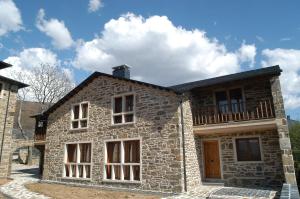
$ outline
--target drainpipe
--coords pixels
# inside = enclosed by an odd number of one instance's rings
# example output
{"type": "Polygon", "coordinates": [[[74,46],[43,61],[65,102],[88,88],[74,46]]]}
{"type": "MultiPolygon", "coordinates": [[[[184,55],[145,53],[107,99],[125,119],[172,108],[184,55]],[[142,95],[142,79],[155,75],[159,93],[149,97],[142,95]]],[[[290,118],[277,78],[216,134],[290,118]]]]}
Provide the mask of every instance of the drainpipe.
{"type": "Polygon", "coordinates": [[[185,135],[184,126],[184,122],[183,105],[182,106],[183,101],[182,98],[180,102],[181,119],[182,135],[182,139],[183,155],[183,161],[184,177],[184,191],[187,192],[187,184],[186,169],[186,165],[185,150],[185,137],[184,133],[185,135]]]}
{"type": "Polygon", "coordinates": [[[11,85],[9,85],[9,90],[7,102],[5,116],[4,120],[4,124],[2,136],[1,148],[0,155],[0,164],[2,161],[2,154],[4,141],[5,135],[6,126],[8,114],[9,104],[11,92],[11,85]]]}

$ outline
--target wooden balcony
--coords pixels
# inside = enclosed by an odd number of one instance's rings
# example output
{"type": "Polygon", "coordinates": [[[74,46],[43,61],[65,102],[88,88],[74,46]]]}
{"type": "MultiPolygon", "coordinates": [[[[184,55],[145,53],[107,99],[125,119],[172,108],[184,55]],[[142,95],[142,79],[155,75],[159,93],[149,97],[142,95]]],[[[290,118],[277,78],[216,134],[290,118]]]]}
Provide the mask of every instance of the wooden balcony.
{"type": "Polygon", "coordinates": [[[35,134],[34,138],[34,142],[37,143],[42,143],[46,141],[46,134],[44,133],[42,134],[35,134]]]}
{"type": "Polygon", "coordinates": [[[211,106],[201,107],[197,109],[193,109],[193,125],[196,126],[215,124],[219,124],[244,121],[259,120],[275,118],[273,104],[271,99],[269,99],[260,101],[256,104],[247,104],[243,102],[235,103],[231,103],[230,105],[226,104],[219,106],[211,106]],[[253,108],[247,108],[251,106],[253,108]]]}

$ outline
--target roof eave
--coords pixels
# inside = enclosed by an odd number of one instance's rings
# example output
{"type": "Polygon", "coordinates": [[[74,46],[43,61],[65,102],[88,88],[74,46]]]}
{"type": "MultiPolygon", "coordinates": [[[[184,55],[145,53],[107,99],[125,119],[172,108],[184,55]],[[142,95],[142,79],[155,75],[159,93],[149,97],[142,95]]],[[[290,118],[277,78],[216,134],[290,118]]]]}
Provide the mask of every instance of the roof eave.
{"type": "Polygon", "coordinates": [[[8,63],[1,61],[0,62],[0,69],[4,69],[5,68],[13,66],[12,65],[8,63]]]}
{"type": "Polygon", "coordinates": [[[0,81],[2,78],[2,81],[7,82],[10,84],[15,85],[19,88],[17,89],[21,89],[29,86],[30,85],[14,80],[0,75],[0,81]]]}
{"type": "Polygon", "coordinates": [[[100,76],[104,76],[108,77],[125,81],[139,84],[151,87],[169,92],[171,92],[177,94],[177,95],[182,93],[176,91],[173,89],[166,87],[156,85],[148,83],[130,79],[119,77],[114,76],[109,74],[99,72],[95,72],[91,75],[76,87],[66,95],[62,98],[56,103],[44,112],[43,115],[47,115],[51,113],[62,104],[66,101],[70,99],[72,97],[83,88],[91,82],[96,78],[100,76]]]}

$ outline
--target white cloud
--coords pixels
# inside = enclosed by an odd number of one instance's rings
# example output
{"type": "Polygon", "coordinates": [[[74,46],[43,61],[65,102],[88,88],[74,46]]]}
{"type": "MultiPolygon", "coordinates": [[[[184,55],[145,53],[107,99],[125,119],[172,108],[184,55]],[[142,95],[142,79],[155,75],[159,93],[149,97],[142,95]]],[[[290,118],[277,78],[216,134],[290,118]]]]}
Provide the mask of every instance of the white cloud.
{"type": "MultiPolygon", "coordinates": [[[[18,55],[8,57],[3,61],[13,65],[14,66],[4,69],[0,70],[0,74],[7,77],[29,84],[30,84],[31,80],[37,78],[33,74],[33,69],[42,65],[40,64],[46,64],[52,66],[57,66],[60,68],[61,72],[65,74],[70,80],[72,85],[75,85],[74,76],[73,70],[69,68],[63,67],[60,60],[58,59],[56,54],[51,51],[47,49],[41,48],[28,48],[17,54],[18,55]]],[[[30,87],[25,90],[27,92],[26,100],[31,100],[35,101],[36,99],[33,92],[30,87]]],[[[21,89],[20,93],[25,93],[22,91],[21,89]]]]}
{"type": "MultiPolygon", "coordinates": [[[[57,55],[50,51],[46,49],[42,48],[28,48],[30,49],[25,49],[21,52],[19,53],[15,56],[10,56],[3,61],[11,64],[14,66],[4,69],[0,70],[0,74],[7,77],[26,83],[29,83],[31,78],[35,78],[32,75],[31,69],[35,67],[39,67],[41,65],[39,64],[59,65],[60,63],[61,62],[57,59],[57,55]]],[[[27,97],[27,100],[34,100],[33,93],[29,91],[29,93],[27,97]]]]}
{"type": "Polygon", "coordinates": [[[103,4],[101,0],[89,0],[88,11],[91,12],[95,12],[101,8],[102,6],[103,8],[103,4]]]}
{"type": "Polygon", "coordinates": [[[127,64],[134,67],[132,69],[133,78],[137,78],[141,80],[158,84],[168,85],[192,80],[196,80],[235,72],[239,71],[241,62],[252,62],[251,56],[256,56],[253,52],[254,45],[249,45],[243,44],[241,48],[234,52],[228,51],[225,46],[214,38],[211,39],[207,37],[204,31],[196,29],[190,30],[174,26],[170,20],[165,16],[153,16],[146,18],[129,13],[117,19],[113,19],[105,24],[102,34],[90,41],[81,41],[78,45],[76,51],[77,53],[73,63],[76,67],[91,71],[96,70],[111,73],[111,67],[122,64],[127,64]]]}
{"type": "Polygon", "coordinates": [[[66,49],[72,46],[74,42],[72,38],[71,34],[67,28],[66,27],[63,21],[59,21],[58,19],[52,19],[46,20],[45,17],[45,11],[42,9],[40,9],[37,16],[36,25],[39,30],[43,32],[48,36],[52,38],[52,42],[53,46],[59,49],[66,49]]]}
{"type": "Polygon", "coordinates": [[[9,32],[16,32],[22,29],[22,20],[21,15],[19,10],[16,6],[14,2],[11,0],[0,0],[0,36],[2,36],[8,33],[9,32]]]}
{"type": "Polygon", "coordinates": [[[239,50],[238,50],[240,61],[241,59],[241,62],[249,63],[250,68],[251,67],[254,67],[255,61],[256,52],[256,48],[254,44],[250,45],[246,45],[244,41],[243,43],[239,50]]]}
{"type": "Polygon", "coordinates": [[[264,67],[272,65],[278,65],[282,68],[283,72],[281,76],[281,84],[284,98],[285,102],[286,108],[291,109],[300,107],[300,58],[299,60],[300,54],[300,50],[292,49],[282,49],[279,48],[275,49],[266,49],[262,51],[262,55],[264,56],[264,60],[262,62],[262,66],[264,67]]]}

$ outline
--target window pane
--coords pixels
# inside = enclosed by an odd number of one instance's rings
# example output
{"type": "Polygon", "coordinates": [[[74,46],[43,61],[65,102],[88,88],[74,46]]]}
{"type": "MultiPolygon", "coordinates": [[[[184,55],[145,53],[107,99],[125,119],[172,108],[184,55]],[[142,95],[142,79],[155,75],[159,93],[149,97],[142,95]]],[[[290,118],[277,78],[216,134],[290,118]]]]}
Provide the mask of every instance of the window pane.
{"type": "Polygon", "coordinates": [[[124,170],[123,173],[124,171],[124,180],[130,180],[130,166],[126,165],[127,166],[123,166],[124,170]]]}
{"type": "Polygon", "coordinates": [[[122,97],[118,97],[114,98],[114,113],[121,113],[122,111],[122,97]]]}
{"type": "Polygon", "coordinates": [[[86,128],[87,126],[87,120],[80,120],[81,129],[82,128],[86,128]]]}
{"type": "Polygon", "coordinates": [[[120,142],[110,142],[108,143],[107,144],[107,163],[120,163],[120,142]]]}
{"type": "Polygon", "coordinates": [[[76,177],[76,165],[71,165],[72,175],[71,177],[76,177]]]}
{"type": "Polygon", "coordinates": [[[81,178],[83,178],[83,165],[78,165],[78,170],[80,179],[81,178]]]}
{"type": "Polygon", "coordinates": [[[77,144],[67,144],[67,163],[74,163],[76,162],[77,152],[77,144]]]}
{"type": "Polygon", "coordinates": [[[38,127],[41,128],[44,126],[44,122],[43,121],[39,121],[38,123],[38,127]]]}
{"type": "Polygon", "coordinates": [[[236,139],[237,157],[238,161],[261,161],[261,155],[260,151],[259,138],[239,138],[241,139],[236,139]]]}
{"type": "Polygon", "coordinates": [[[130,96],[126,96],[125,99],[125,111],[128,112],[133,111],[133,102],[134,100],[133,95],[128,95],[130,96]]]}
{"type": "Polygon", "coordinates": [[[126,123],[131,122],[133,122],[133,114],[126,114],[125,117],[125,121],[126,123]]]}
{"type": "Polygon", "coordinates": [[[85,144],[81,144],[79,145],[80,149],[80,162],[83,163],[90,163],[91,161],[91,143],[83,143],[85,144]]]}
{"type": "Polygon", "coordinates": [[[111,179],[111,171],[112,167],[113,166],[109,165],[104,166],[106,167],[106,179],[111,179]]]}
{"type": "Polygon", "coordinates": [[[133,170],[134,180],[135,180],[139,181],[140,179],[140,166],[133,166],[133,170]]]}
{"type": "Polygon", "coordinates": [[[89,165],[85,165],[86,178],[90,178],[91,168],[91,166],[89,165]]]}
{"type": "Polygon", "coordinates": [[[73,119],[79,119],[79,105],[75,105],[73,108],[73,119]]]}
{"type": "Polygon", "coordinates": [[[135,140],[133,141],[125,141],[124,144],[125,161],[125,163],[139,163],[140,161],[140,145],[139,140],[135,140]]]}
{"type": "Polygon", "coordinates": [[[229,91],[232,112],[236,113],[237,112],[242,112],[243,110],[243,105],[242,92],[241,88],[236,88],[238,89],[233,89],[229,91]]]}
{"type": "Polygon", "coordinates": [[[120,180],[121,179],[120,174],[120,170],[121,172],[120,167],[120,165],[114,165],[115,181],[116,180],[120,180]]]}
{"type": "Polygon", "coordinates": [[[70,165],[65,165],[65,176],[68,177],[69,177],[69,173],[70,175],[69,171],[70,165]]]}
{"type": "Polygon", "coordinates": [[[74,129],[79,128],[79,122],[77,121],[73,121],[72,124],[72,128],[74,129]]]}
{"type": "Polygon", "coordinates": [[[225,91],[220,91],[222,92],[217,92],[215,93],[216,97],[216,104],[219,112],[222,113],[226,113],[230,110],[228,110],[228,105],[226,93],[225,91]]]}
{"type": "Polygon", "coordinates": [[[122,123],[122,116],[120,115],[118,116],[114,116],[114,124],[117,124],[122,123]]]}
{"type": "Polygon", "coordinates": [[[85,104],[81,104],[82,116],[82,118],[87,118],[88,110],[88,105],[86,102],[85,104]]]}

